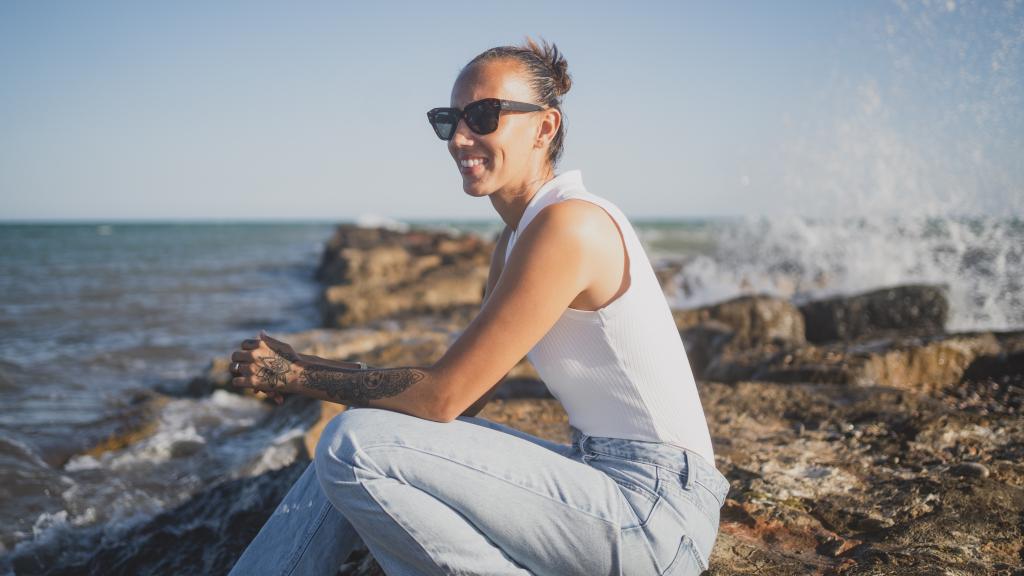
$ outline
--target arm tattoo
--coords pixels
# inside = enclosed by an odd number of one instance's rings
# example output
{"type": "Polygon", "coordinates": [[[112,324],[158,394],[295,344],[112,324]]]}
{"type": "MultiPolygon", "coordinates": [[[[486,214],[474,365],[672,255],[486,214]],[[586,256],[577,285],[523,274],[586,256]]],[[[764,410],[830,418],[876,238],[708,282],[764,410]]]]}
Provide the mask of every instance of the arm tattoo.
{"type": "Polygon", "coordinates": [[[299,383],[308,388],[324,392],[330,398],[346,405],[367,407],[369,400],[395,396],[426,377],[425,371],[414,368],[375,369],[363,370],[347,369],[318,365],[306,365],[299,378],[299,383]]]}

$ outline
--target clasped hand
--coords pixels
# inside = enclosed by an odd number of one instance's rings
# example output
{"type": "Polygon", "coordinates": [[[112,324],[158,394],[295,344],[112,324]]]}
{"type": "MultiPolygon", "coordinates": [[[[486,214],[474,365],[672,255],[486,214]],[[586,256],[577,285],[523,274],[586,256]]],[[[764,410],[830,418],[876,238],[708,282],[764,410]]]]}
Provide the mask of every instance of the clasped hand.
{"type": "Polygon", "coordinates": [[[283,403],[283,394],[295,392],[295,385],[302,371],[301,358],[290,345],[270,337],[262,330],[258,338],[244,340],[231,357],[232,385],[242,388],[249,388],[266,394],[278,404],[283,403]]]}

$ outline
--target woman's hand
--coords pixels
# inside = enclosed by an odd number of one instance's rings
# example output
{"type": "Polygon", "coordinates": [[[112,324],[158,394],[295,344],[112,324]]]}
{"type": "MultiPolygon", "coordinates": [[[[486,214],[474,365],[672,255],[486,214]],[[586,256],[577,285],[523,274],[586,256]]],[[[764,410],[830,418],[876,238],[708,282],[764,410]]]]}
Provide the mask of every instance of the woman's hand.
{"type": "Polygon", "coordinates": [[[247,339],[242,342],[239,349],[232,354],[231,359],[232,384],[237,387],[248,388],[265,393],[278,404],[283,403],[283,394],[296,392],[296,381],[302,372],[302,358],[290,345],[272,338],[262,331],[257,339],[247,339]]]}

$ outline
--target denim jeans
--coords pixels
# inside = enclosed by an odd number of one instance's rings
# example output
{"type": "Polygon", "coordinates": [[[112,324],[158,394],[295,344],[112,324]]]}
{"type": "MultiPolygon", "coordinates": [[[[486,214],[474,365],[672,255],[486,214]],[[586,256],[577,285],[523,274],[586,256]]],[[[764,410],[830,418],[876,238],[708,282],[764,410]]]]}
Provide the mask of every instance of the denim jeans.
{"type": "Polygon", "coordinates": [[[439,423],[381,409],[357,408],[340,413],[324,429],[312,465],[296,483],[235,566],[231,574],[333,574],[361,539],[388,575],[399,576],[418,574],[696,575],[705,569],[718,532],[719,512],[730,486],[725,477],[694,452],[667,444],[588,436],[574,428],[572,445],[554,443],[484,419],[463,416],[450,423],[439,423]]]}

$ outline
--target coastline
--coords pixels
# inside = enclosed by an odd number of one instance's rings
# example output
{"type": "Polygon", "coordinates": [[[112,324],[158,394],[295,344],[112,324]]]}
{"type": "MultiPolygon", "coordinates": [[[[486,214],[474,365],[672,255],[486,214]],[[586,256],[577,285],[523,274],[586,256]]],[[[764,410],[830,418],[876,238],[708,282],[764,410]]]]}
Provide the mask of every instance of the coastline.
{"type": "MultiPolygon", "coordinates": [[[[1021,331],[946,332],[950,305],[941,286],[903,286],[801,303],[777,297],[745,297],[676,312],[676,321],[700,383],[700,391],[722,469],[733,483],[712,565],[712,574],[739,574],[758,564],[766,575],[801,571],[854,574],[883,569],[913,573],[934,568],[998,571],[1019,561],[1013,513],[1024,509],[1019,448],[1024,438],[1020,423],[1023,335],[1021,331]],[[972,526],[972,541],[953,540],[954,520],[965,515],[987,519],[972,526]]],[[[491,246],[479,236],[341,226],[323,249],[317,275],[322,288],[319,312],[328,327],[282,336],[303,351],[341,360],[358,358],[376,366],[434,361],[477,310],[491,246]]],[[[259,526],[306,459],[318,425],[332,414],[319,404],[294,398],[280,408],[260,406],[255,424],[280,432],[268,438],[268,457],[154,517],[109,527],[99,526],[59,535],[27,555],[7,557],[20,573],[113,573],[130,564],[138,574],[201,558],[212,574],[228,566],[242,549],[252,525],[259,526]],[[182,553],[165,557],[171,534],[192,534],[174,542],[182,553]],[[239,504],[234,494],[253,494],[239,504]],[[40,558],[57,562],[33,565],[40,558]]],[[[564,441],[567,429],[564,414],[527,363],[521,363],[483,415],[538,435],[564,441]]],[[[220,358],[169,398],[212,398],[230,404],[235,392],[226,390],[226,359],[220,358]]],[[[153,420],[142,417],[140,426],[113,434],[107,446],[88,455],[100,459],[153,437],[153,420]]],[[[180,458],[204,447],[183,437],[174,445],[180,458]]],[[[363,556],[357,570],[369,570],[372,560],[363,556]]],[[[665,273],[666,293],[676,275],[665,273]]]]}

